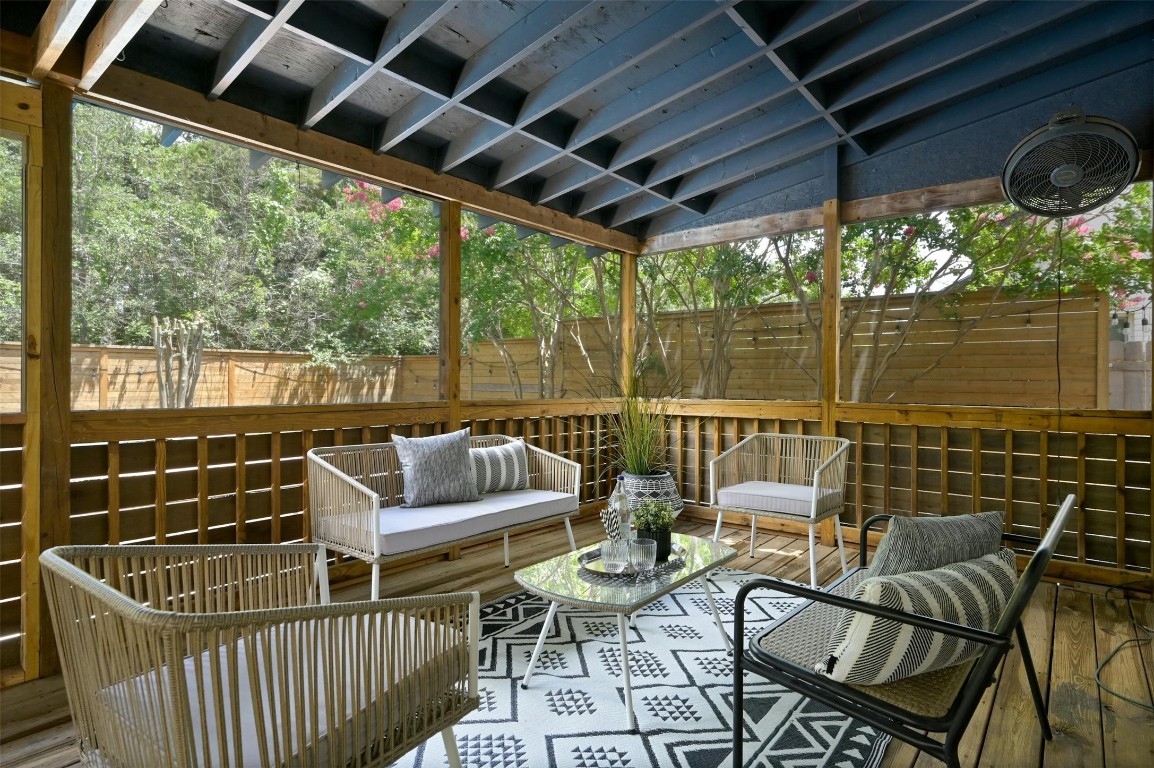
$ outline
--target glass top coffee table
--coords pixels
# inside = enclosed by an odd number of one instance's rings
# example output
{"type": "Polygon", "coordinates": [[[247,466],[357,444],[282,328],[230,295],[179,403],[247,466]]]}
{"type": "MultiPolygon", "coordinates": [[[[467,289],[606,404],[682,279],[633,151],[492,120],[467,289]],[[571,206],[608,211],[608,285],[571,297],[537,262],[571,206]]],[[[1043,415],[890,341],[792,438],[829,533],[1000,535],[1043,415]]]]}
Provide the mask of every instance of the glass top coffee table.
{"type": "MultiPolygon", "coordinates": [[[[552,601],[521,685],[527,689],[559,605],[587,608],[617,613],[621,651],[627,724],[630,729],[636,728],[629,671],[627,618],[639,609],[734,558],[737,551],[722,543],[674,532],[672,539],[674,551],[667,562],[657,564],[653,571],[641,574],[610,575],[595,570],[596,564],[587,562],[598,547],[568,553],[515,571],[515,580],[531,593],[552,601]]],[[[706,578],[700,581],[727,650],[732,651],[732,645],[723,625],[706,578]]]]}

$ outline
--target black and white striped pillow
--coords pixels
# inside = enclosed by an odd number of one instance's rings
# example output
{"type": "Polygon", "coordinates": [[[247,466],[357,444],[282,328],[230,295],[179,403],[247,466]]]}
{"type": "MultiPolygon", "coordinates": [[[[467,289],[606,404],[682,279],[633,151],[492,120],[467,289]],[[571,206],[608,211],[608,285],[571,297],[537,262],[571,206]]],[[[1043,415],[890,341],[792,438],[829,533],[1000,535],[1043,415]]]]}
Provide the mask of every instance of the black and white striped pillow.
{"type": "Polygon", "coordinates": [[[475,474],[478,493],[489,493],[499,491],[528,489],[529,485],[528,460],[525,445],[521,440],[495,446],[470,449],[475,474]]]}
{"type": "Polygon", "coordinates": [[[996,553],[1000,550],[1004,513],[999,511],[990,512],[942,517],[908,517],[896,516],[890,520],[886,534],[880,542],[869,567],[870,576],[887,576],[914,571],[932,570],[951,563],[969,560],[996,553]]]}
{"type": "MultiPolygon", "coordinates": [[[[908,613],[920,614],[979,629],[992,630],[1003,612],[1017,581],[1014,553],[1004,548],[999,553],[934,569],[884,577],[870,577],[860,583],[853,594],[854,599],[908,613]]],[[[841,682],[866,685],[888,683],[907,677],[954,665],[979,655],[985,645],[862,613],[845,610],[829,643],[826,661],[817,671],[841,682]]]]}

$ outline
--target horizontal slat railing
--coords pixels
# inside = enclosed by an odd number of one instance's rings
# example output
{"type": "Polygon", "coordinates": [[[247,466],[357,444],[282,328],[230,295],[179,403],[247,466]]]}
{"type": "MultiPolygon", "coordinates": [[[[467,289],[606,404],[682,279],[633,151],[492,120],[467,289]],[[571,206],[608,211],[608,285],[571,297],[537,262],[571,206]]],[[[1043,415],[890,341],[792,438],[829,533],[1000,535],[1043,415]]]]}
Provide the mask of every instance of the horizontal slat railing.
{"type": "MultiPolygon", "coordinates": [[[[928,515],[1004,509],[1010,529],[1030,533],[1045,527],[1053,502],[1067,492],[1077,493],[1081,506],[1058,558],[1064,576],[1111,584],[1152,570],[1151,423],[1149,412],[1074,411],[842,404],[836,408],[838,434],[852,441],[844,522],[853,527],[879,511],[928,515]]],[[[71,544],[162,542],[168,543],[287,542],[305,538],[309,527],[303,456],[312,446],[387,441],[393,433],[428,436],[447,429],[448,409],[444,402],[358,406],[235,408],[125,413],[73,413],[71,544]]],[[[471,401],[462,404],[461,421],[477,434],[508,434],[580,462],[582,503],[595,503],[608,497],[616,471],[612,459],[607,400],[471,401]]],[[[820,408],[817,402],[675,401],[668,431],[670,467],[692,514],[708,514],[708,462],[751,432],[820,433],[820,408]]],[[[19,530],[13,510],[19,451],[9,451],[4,457],[4,522],[19,530]]],[[[331,571],[334,582],[367,576],[362,563],[337,559],[331,571]]],[[[23,632],[14,614],[4,624],[5,633],[23,632]]],[[[18,426],[8,425],[8,446],[18,443],[18,426]]],[[[26,579],[15,551],[4,557],[26,579]]]]}
{"type": "MultiPolygon", "coordinates": [[[[1149,412],[996,409],[979,407],[903,406],[840,404],[835,411],[839,435],[852,441],[844,524],[858,526],[871,515],[883,512],[917,515],[941,515],[1004,510],[1009,531],[1036,534],[1047,526],[1049,514],[1066,493],[1075,493],[1080,501],[1077,516],[1055,562],[1067,577],[1110,583],[1154,569],[1154,550],[1151,545],[1154,507],[1151,491],[1151,420],[1149,412]]],[[[754,431],[820,434],[820,413],[816,404],[778,403],[751,404],[731,401],[704,401],[685,406],[676,402],[670,426],[671,462],[685,499],[700,508],[708,505],[708,462],[754,431]]]]}

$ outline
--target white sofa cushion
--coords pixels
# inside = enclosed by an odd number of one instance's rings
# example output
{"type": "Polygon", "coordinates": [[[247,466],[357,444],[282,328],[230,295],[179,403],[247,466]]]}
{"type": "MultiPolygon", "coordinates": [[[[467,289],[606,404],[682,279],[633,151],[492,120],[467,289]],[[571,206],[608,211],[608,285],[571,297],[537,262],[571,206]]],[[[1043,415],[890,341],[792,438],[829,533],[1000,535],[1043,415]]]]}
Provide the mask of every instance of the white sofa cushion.
{"type": "MultiPolygon", "coordinates": [[[[748,481],[718,489],[718,505],[723,508],[755,510],[764,512],[810,518],[814,490],[812,486],[764,481],[748,481]]],[[[843,495],[840,490],[826,489],[819,489],[817,514],[839,507],[843,504],[843,495]]]]}
{"type": "Polygon", "coordinates": [[[387,555],[425,548],[532,522],[536,520],[575,511],[579,506],[575,495],[534,489],[483,494],[477,502],[439,505],[414,509],[396,506],[382,508],[379,515],[380,529],[380,554],[387,555]]]}

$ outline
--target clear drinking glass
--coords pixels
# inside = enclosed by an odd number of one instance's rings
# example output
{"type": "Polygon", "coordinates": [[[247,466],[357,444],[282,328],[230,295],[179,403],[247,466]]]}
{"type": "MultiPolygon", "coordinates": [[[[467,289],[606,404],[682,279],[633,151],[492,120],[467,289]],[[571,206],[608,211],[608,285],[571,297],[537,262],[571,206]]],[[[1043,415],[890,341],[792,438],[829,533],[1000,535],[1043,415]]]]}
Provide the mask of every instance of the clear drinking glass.
{"type": "Polygon", "coordinates": [[[651,539],[644,539],[640,538],[632,540],[629,544],[629,561],[635,572],[648,572],[654,568],[656,557],[657,542],[651,539]]]}
{"type": "Polygon", "coordinates": [[[621,573],[629,563],[630,557],[629,545],[626,541],[606,540],[600,544],[601,561],[605,570],[610,573],[621,573]]]}

